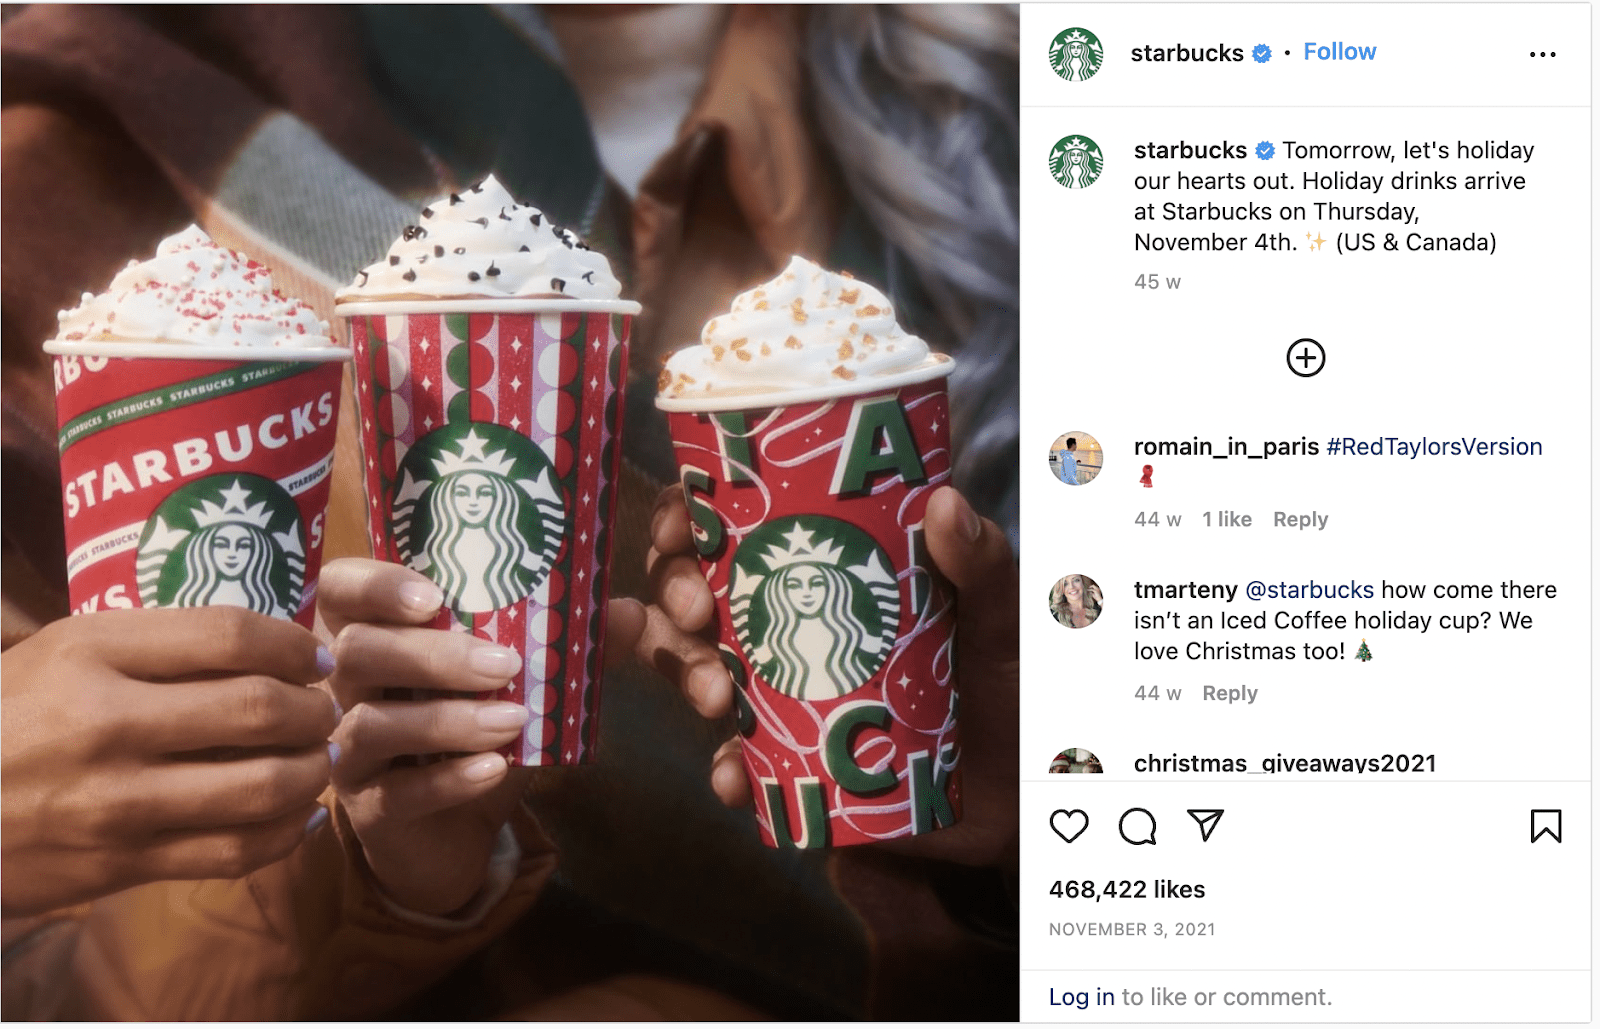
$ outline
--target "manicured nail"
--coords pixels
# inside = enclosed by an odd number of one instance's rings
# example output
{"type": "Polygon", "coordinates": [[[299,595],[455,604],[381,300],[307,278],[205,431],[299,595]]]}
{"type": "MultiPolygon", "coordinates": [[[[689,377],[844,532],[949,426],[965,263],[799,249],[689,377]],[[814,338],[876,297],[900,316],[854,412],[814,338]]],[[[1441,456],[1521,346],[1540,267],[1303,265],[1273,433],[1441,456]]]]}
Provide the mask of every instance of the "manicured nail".
{"type": "Polygon", "coordinates": [[[316,652],[316,665],[319,673],[324,679],[332,675],[336,667],[335,659],[330,649],[319,645],[316,652]]]}
{"type": "Polygon", "coordinates": [[[403,605],[419,613],[430,613],[436,611],[444,601],[443,593],[438,587],[430,583],[408,582],[399,585],[398,594],[403,605]]]}
{"type": "Polygon", "coordinates": [[[503,732],[522,728],[529,720],[530,714],[527,708],[519,704],[503,703],[480,706],[475,715],[478,726],[485,731],[496,732],[503,732]]]}
{"type": "Polygon", "coordinates": [[[305,826],[305,832],[308,836],[313,833],[329,820],[329,809],[320,805],[308,820],[305,826]]]}
{"type": "Polygon", "coordinates": [[[688,675],[687,688],[691,700],[698,705],[709,701],[713,693],[721,688],[721,684],[728,677],[725,668],[719,664],[704,664],[694,668],[688,675]]]}
{"type": "Polygon", "coordinates": [[[337,742],[328,742],[327,749],[331,765],[336,766],[342,753],[342,748],[337,742]]]}
{"type": "Polygon", "coordinates": [[[978,516],[962,495],[956,492],[958,526],[963,537],[969,542],[976,542],[981,532],[981,524],[978,516]]]}
{"type": "Polygon", "coordinates": [[[506,761],[498,754],[488,754],[472,761],[463,767],[463,776],[471,782],[482,782],[493,778],[500,774],[506,767],[506,761]]]}
{"type": "Polygon", "coordinates": [[[342,721],[345,713],[342,707],[335,697],[330,694],[330,699],[332,702],[336,716],[336,724],[342,721]]]}
{"type": "Polygon", "coordinates": [[[468,657],[468,666],[473,672],[487,677],[508,680],[524,667],[522,659],[514,650],[496,646],[478,646],[471,650],[468,657]]]}
{"type": "Polygon", "coordinates": [[[666,598],[670,606],[680,614],[687,613],[696,600],[699,593],[691,579],[679,577],[669,581],[666,588],[666,598]]]}

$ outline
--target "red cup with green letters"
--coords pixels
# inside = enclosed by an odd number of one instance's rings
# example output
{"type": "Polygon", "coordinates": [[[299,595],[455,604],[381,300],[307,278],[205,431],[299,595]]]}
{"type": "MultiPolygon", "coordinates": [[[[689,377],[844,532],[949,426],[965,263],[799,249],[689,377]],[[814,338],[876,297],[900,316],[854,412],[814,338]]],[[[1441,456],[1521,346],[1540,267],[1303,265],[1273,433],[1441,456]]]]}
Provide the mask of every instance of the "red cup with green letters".
{"type": "Polygon", "coordinates": [[[916,835],[954,824],[960,814],[958,699],[953,660],[954,594],[929,561],[922,528],[928,498],[952,474],[946,380],[954,364],[892,326],[892,310],[878,291],[796,259],[779,278],[737,298],[730,313],[708,323],[701,345],[674,354],[662,376],[657,404],[666,411],[701,566],[714,596],[720,651],[737,687],[738,729],[762,839],[770,846],[808,848],[841,846],[916,835]]]}

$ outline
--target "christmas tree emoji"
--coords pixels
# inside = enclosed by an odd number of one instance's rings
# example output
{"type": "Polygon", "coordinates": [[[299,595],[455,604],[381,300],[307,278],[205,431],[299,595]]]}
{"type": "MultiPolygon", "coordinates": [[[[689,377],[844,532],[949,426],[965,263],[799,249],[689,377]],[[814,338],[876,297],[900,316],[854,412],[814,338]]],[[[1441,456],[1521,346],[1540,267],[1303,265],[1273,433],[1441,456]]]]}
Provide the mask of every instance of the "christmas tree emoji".
{"type": "Polygon", "coordinates": [[[1372,654],[1366,642],[1364,638],[1355,656],[1359,661],[1366,662],[1372,660],[1372,654]]]}

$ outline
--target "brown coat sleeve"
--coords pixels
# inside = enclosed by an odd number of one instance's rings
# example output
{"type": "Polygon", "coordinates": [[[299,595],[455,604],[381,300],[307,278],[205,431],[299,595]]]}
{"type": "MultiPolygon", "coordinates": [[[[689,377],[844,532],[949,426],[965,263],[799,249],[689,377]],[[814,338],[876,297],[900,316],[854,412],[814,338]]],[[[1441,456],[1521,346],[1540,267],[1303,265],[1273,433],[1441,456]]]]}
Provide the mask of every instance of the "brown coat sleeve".
{"type": "Polygon", "coordinates": [[[153,883],[39,920],[5,945],[3,1006],[6,1019],[127,1020],[262,1020],[368,1018],[380,1014],[432,983],[506,929],[531,906],[557,863],[552,845],[528,813],[521,809],[512,822],[522,853],[518,874],[505,898],[476,927],[455,933],[424,927],[393,914],[376,891],[349,826],[341,817],[319,830],[291,857],[241,879],[153,883]]]}

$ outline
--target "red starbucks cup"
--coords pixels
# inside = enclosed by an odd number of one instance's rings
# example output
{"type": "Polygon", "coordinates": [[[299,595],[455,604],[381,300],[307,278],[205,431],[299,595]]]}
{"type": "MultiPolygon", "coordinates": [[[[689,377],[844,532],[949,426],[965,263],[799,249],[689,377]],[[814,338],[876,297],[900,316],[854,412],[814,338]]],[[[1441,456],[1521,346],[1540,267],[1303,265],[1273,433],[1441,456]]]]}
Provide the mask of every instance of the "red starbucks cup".
{"type": "Polygon", "coordinates": [[[609,556],[621,452],[621,423],[628,337],[639,305],[627,300],[486,300],[368,301],[340,304],[335,313],[347,319],[356,357],[357,394],[374,557],[414,568],[438,584],[447,598],[432,627],[461,632],[516,650],[524,666],[496,698],[524,704],[533,713],[521,739],[501,751],[513,766],[570,765],[591,761],[596,732],[609,580],[609,556]]]}
{"type": "Polygon", "coordinates": [[[235,605],[312,627],[344,364],[350,351],[330,346],[253,348],[165,343],[54,341],[43,346],[53,356],[70,600],[74,614],[117,608],[235,605]]]}
{"type": "Polygon", "coordinates": [[[920,368],[874,381],[756,395],[658,397],[668,419],[702,568],[714,595],[720,650],[737,688],[738,727],[762,840],[774,847],[820,848],[900,838],[952,825],[960,818],[959,745],[953,654],[954,594],[927,558],[922,525],[928,497],[952,474],[945,380],[954,362],[936,356],[920,368]]]}

